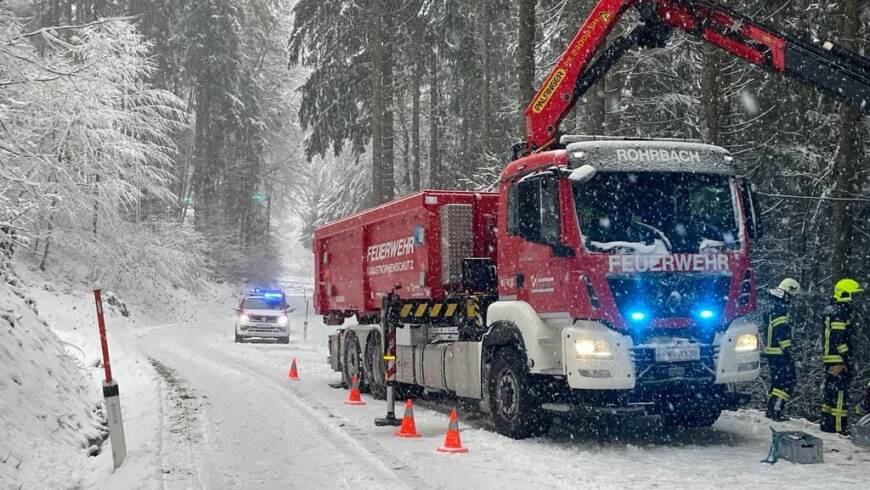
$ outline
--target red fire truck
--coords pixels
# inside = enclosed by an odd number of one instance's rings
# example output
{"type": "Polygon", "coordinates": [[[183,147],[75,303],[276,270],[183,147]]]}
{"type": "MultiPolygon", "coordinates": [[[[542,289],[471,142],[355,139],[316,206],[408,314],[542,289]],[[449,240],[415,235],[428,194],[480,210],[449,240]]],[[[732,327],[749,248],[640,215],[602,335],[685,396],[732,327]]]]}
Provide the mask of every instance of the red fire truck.
{"type": "Polygon", "coordinates": [[[762,231],[749,184],[738,176],[732,156],[723,148],[696,142],[559,136],[557,126],[581,95],[632,45],[662,46],[671,28],[681,28],[750,61],[797,78],[867,110],[870,97],[870,61],[835,45],[798,42],[707,1],[600,1],[527,109],[528,141],[514,148],[517,158],[504,168],[497,193],[424,191],[321,227],[315,233],[315,308],[328,325],[341,326],[349,317],[357,320],[330,337],[330,363],[348,379],[359,374],[363,388],[382,398],[393,390],[438,392],[480,402],[498,432],[520,439],[543,431],[554,413],[563,416],[608,413],[660,414],[667,424],[694,427],[713,425],[722,410],[744,401],[735,384],[756,379],[759,372],[758,323],[752,320],[755,304],[754,275],[749,261],[750,244],[762,231]],[[644,21],[628,37],[618,39],[591,64],[620,15],[637,3],[644,21]]]}

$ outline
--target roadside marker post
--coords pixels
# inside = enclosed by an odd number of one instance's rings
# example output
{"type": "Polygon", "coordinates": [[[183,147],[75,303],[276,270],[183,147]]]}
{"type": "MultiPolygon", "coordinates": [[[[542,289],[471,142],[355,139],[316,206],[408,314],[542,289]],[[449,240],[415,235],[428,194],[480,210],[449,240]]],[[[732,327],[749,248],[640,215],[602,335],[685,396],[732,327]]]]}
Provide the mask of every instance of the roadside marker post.
{"type": "Polygon", "coordinates": [[[105,323],[102,304],[101,289],[95,289],[94,294],[96,305],[97,316],[105,375],[105,379],[103,383],[103,393],[106,406],[107,418],[114,465],[114,469],[120,468],[126,456],[126,444],[122,418],[118,383],[112,376],[106,333],[105,323]]]}
{"type": "Polygon", "coordinates": [[[309,298],[307,294],[308,293],[304,293],[305,307],[305,318],[303,326],[303,340],[307,342],[307,336],[309,320],[309,298]]]}

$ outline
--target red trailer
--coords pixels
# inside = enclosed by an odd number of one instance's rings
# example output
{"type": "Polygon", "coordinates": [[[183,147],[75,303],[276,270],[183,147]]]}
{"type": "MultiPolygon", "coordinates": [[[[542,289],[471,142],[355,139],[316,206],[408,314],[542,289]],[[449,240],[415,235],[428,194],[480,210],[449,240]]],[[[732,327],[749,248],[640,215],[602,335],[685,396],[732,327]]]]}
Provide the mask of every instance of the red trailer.
{"type": "Polygon", "coordinates": [[[473,256],[494,260],[496,256],[495,230],[498,194],[492,193],[461,192],[427,190],[335,222],[316,230],[314,236],[316,290],[314,299],[316,311],[325,316],[328,323],[339,324],[345,318],[355,314],[364,320],[376,316],[384,294],[395,289],[398,297],[410,299],[444,299],[448,293],[459,291],[462,260],[473,256]]]}

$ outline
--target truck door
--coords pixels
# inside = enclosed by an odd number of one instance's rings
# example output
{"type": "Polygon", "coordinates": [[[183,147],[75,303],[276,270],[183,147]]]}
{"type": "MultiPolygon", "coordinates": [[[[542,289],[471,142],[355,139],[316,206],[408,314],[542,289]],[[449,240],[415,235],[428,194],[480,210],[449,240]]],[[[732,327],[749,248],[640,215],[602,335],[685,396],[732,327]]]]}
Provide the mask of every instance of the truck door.
{"type": "Polygon", "coordinates": [[[508,255],[503,262],[513,272],[507,271],[513,279],[517,299],[528,302],[540,313],[568,312],[563,300],[567,270],[567,256],[571,256],[569,248],[562,244],[562,231],[559,192],[559,180],[549,172],[541,175],[522,179],[509,188],[507,225],[508,247],[498,249],[499,253],[508,255]]]}

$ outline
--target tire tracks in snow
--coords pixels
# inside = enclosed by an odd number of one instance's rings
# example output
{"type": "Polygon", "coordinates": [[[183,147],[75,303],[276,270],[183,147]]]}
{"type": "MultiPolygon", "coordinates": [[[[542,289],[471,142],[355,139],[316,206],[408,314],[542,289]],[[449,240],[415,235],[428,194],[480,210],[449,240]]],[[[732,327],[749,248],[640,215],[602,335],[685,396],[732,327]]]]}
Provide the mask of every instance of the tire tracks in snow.
{"type": "MultiPolygon", "coordinates": [[[[412,462],[395,455],[372,440],[369,434],[339,413],[332,410],[326,405],[301,391],[294,390],[281,379],[266,378],[268,383],[254,383],[246,386],[250,391],[246,396],[255,396],[254,390],[261,391],[266,390],[272,396],[277,395],[295,411],[312,423],[311,428],[340,453],[353,453],[350,459],[361,462],[355,469],[369,473],[377,473],[372,480],[378,482],[380,486],[395,486],[407,488],[433,488],[432,483],[414,472],[412,462]],[[365,440],[365,445],[359,442],[365,440]]],[[[255,367],[246,363],[247,358],[230,355],[208,346],[207,354],[202,350],[181,349],[177,344],[170,349],[190,360],[195,359],[216,372],[222,372],[240,379],[264,379],[262,366],[255,367]]]]}
{"type": "Polygon", "coordinates": [[[214,481],[214,465],[211,459],[211,447],[206,420],[203,414],[207,403],[204,396],[198,395],[183,378],[179,377],[175,370],[152,358],[148,358],[159,377],[160,393],[160,436],[158,440],[158,460],[160,464],[159,472],[162,489],[215,488],[223,488],[220,483],[214,481]],[[167,457],[171,450],[172,458],[167,457]]]}

